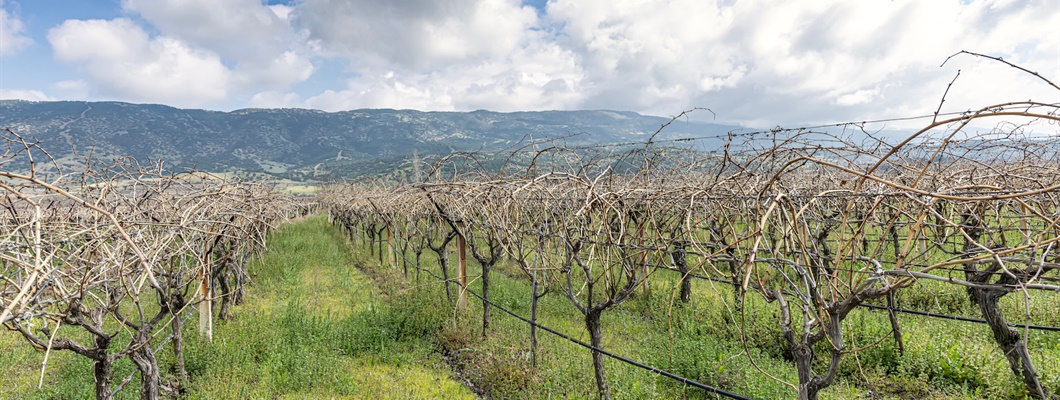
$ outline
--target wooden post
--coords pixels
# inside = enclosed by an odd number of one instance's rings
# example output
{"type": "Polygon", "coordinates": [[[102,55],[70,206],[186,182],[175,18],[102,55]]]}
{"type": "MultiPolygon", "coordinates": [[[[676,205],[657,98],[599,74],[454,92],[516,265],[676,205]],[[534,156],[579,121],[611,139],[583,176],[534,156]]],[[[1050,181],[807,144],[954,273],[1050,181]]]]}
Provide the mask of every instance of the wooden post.
{"type": "Polygon", "coordinates": [[[386,259],[388,264],[392,267],[396,265],[394,253],[393,249],[392,234],[391,223],[388,222],[386,227],[387,231],[387,254],[386,259]]]}
{"type": "Polygon", "coordinates": [[[211,284],[210,280],[211,272],[211,268],[210,255],[206,255],[203,266],[200,272],[201,278],[199,291],[203,299],[199,306],[199,323],[200,339],[205,338],[208,342],[212,342],[212,307],[211,284]]]}
{"type": "Polygon", "coordinates": [[[458,279],[461,286],[461,289],[458,296],[457,308],[461,311],[466,309],[467,300],[466,287],[467,283],[466,264],[466,241],[462,233],[457,235],[458,243],[458,279]]]}

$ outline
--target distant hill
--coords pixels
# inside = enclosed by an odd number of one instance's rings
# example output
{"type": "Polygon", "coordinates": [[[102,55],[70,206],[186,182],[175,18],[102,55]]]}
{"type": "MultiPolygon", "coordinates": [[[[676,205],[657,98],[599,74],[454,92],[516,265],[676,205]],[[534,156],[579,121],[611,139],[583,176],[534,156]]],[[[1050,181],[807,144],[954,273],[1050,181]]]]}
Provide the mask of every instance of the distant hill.
{"type": "MultiPolygon", "coordinates": [[[[129,156],[142,160],[161,158],[171,167],[192,167],[209,171],[265,173],[278,177],[299,180],[355,177],[392,171],[407,166],[415,151],[420,157],[442,156],[455,151],[498,151],[511,148],[531,136],[537,140],[575,135],[564,139],[567,146],[644,141],[670,119],[616,111],[555,111],[502,113],[487,111],[459,112],[425,112],[409,110],[369,109],[335,112],[300,109],[247,109],[223,112],[115,102],[39,102],[0,100],[0,127],[9,127],[24,137],[36,140],[65,166],[73,168],[90,152],[99,159],[129,156]]],[[[690,122],[681,119],[665,129],[659,138],[721,135],[740,127],[690,122]]],[[[710,141],[697,141],[699,145],[710,146],[710,141]]]]}

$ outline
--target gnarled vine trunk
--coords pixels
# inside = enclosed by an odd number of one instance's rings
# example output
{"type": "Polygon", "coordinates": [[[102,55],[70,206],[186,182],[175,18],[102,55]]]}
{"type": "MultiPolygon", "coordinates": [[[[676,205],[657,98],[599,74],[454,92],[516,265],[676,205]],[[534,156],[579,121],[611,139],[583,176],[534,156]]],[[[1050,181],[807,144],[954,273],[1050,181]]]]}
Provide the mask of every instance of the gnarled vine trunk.
{"type": "Polygon", "coordinates": [[[968,288],[969,295],[973,303],[978,306],[984,319],[992,331],[995,340],[1008,362],[1013,373],[1022,379],[1031,396],[1040,399],[1046,399],[1050,398],[1041,384],[1039,376],[1034,367],[1026,344],[1017,330],[1009,327],[1005,318],[1002,313],[998,302],[1005,293],[997,290],[974,288],[968,288]]]}
{"type": "MultiPolygon", "coordinates": [[[[594,372],[599,394],[602,399],[610,399],[611,397],[609,385],[606,376],[604,366],[604,355],[598,351],[592,350],[592,357],[594,372]]],[[[601,327],[601,322],[602,310],[590,310],[585,316],[585,323],[590,336],[590,342],[592,346],[598,349],[603,349],[603,345],[601,327]]]]}

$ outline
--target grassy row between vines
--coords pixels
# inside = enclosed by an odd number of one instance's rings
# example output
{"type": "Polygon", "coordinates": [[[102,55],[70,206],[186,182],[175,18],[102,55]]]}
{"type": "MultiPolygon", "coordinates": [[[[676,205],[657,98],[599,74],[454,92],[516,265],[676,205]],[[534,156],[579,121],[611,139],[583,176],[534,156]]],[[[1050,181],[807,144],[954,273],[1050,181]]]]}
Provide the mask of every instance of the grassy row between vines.
{"type": "MultiPolygon", "coordinates": [[[[448,313],[444,308],[428,303],[425,297],[390,295],[373,284],[356,266],[360,259],[325,218],[315,217],[298,223],[286,225],[269,237],[269,250],[248,269],[255,275],[245,304],[237,307],[231,320],[216,325],[212,344],[197,341],[197,312],[186,325],[186,366],[191,379],[183,397],[192,399],[329,398],[475,398],[471,390],[450,378],[449,370],[436,355],[431,337],[448,313]]],[[[55,352],[50,355],[42,389],[36,390],[43,355],[30,348],[15,332],[1,332],[0,337],[0,378],[0,398],[39,399],[93,398],[91,362],[66,352],[55,352]]],[[[165,348],[158,354],[164,382],[174,382],[172,352],[165,348]]],[[[116,365],[116,376],[123,378],[135,370],[125,359],[116,365]]],[[[136,387],[127,387],[115,396],[120,399],[137,398],[136,387]]]]}
{"type": "MultiPolygon", "coordinates": [[[[677,306],[675,289],[677,274],[663,271],[653,275],[651,295],[641,295],[604,315],[605,349],[703,383],[754,398],[792,398],[796,392],[761,372],[788,382],[797,382],[796,372],[778,329],[776,308],[753,295],[747,297],[744,316],[734,312],[732,287],[695,279],[691,304],[677,306]],[[746,347],[741,339],[741,323],[746,327],[746,347]]],[[[848,349],[875,345],[844,358],[838,382],[821,394],[827,398],[852,399],[871,398],[969,398],[1024,398],[1027,394],[994,343],[987,325],[899,314],[905,351],[900,355],[885,312],[858,309],[846,320],[844,333],[848,349]]],[[[476,389],[494,398],[596,397],[589,351],[540,330],[539,366],[530,366],[528,325],[495,309],[490,332],[482,335],[481,303],[469,295],[468,311],[455,315],[455,323],[444,324],[436,341],[460,373],[476,385],[476,389]]],[[[700,390],[611,359],[606,367],[615,398],[713,398],[700,390]]],[[[900,306],[977,318],[962,289],[937,282],[921,282],[901,295],[900,306]]],[[[530,281],[509,261],[501,261],[491,279],[491,300],[523,316],[530,316],[530,281]]],[[[1060,391],[1060,332],[1030,331],[1027,339],[1043,382],[1054,392],[1060,391]]],[[[541,299],[538,322],[588,342],[581,314],[557,291],[541,299]]],[[[1003,299],[1011,321],[1022,321],[1020,310],[1029,305],[1033,324],[1060,326],[1060,295],[1033,292],[1026,300],[1018,292],[1003,299]]],[[[425,273],[417,279],[411,271],[407,291],[433,298],[435,302],[446,302],[442,284],[425,273]]],[[[481,292],[478,264],[469,259],[469,288],[481,292]]],[[[421,266],[438,274],[438,264],[429,250],[421,258],[421,266]]],[[[384,274],[398,274],[402,263],[394,267],[376,266],[384,274]]],[[[822,359],[816,367],[827,368],[822,359]]]]}
{"type": "MultiPolygon", "coordinates": [[[[537,367],[530,365],[528,325],[495,309],[491,331],[481,332],[481,304],[470,296],[467,311],[456,314],[441,282],[412,268],[406,278],[399,263],[395,266],[380,265],[365,245],[354,245],[320,216],[284,227],[270,237],[269,250],[250,270],[256,272],[247,303],[237,308],[232,320],[217,325],[213,344],[198,343],[195,316],[188,323],[186,358],[191,381],[186,398],[474,398],[473,392],[450,377],[456,374],[481,395],[496,398],[592,398],[596,396],[589,351],[542,331],[537,367]]],[[[605,345],[608,350],[698,381],[753,398],[792,398],[795,392],[761,372],[792,383],[796,375],[778,331],[775,310],[755,296],[748,297],[745,315],[734,314],[732,287],[694,280],[692,303],[675,307],[673,290],[677,274],[659,272],[653,276],[650,296],[641,295],[604,315],[605,345]],[[747,347],[741,342],[740,323],[746,326],[747,347]]],[[[848,320],[845,333],[850,349],[881,341],[878,345],[845,358],[838,382],[821,394],[827,398],[1022,398],[1025,390],[1012,374],[984,325],[900,315],[905,341],[905,355],[899,355],[885,313],[859,309],[848,320]]],[[[50,354],[42,391],[36,389],[43,354],[34,351],[11,331],[0,334],[1,372],[0,398],[89,398],[92,394],[91,363],[65,352],[50,354]]],[[[616,398],[712,398],[701,391],[611,359],[606,366],[616,398]]],[[[940,284],[926,283],[905,291],[903,304],[975,317],[961,290],[940,284]]],[[[493,302],[528,317],[530,285],[509,262],[501,261],[490,283],[493,302]]],[[[1055,392],[1060,391],[1060,332],[1030,331],[1028,343],[1044,383],[1055,392]]],[[[582,316],[557,291],[541,299],[539,322],[587,342],[582,316]]],[[[1042,294],[1029,298],[1035,324],[1060,325],[1057,296],[1042,294]]],[[[423,267],[437,274],[438,262],[428,250],[420,260],[423,267]]],[[[479,292],[478,265],[469,260],[470,288],[479,292]]],[[[1007,310],[1021,310],[1024,300],[1016,293],[1005,298],[1007,310]]],[[[124,377],[135,370],[127,360],[116,364],[117,376],[124,377]]],[[[169,351],[158,353],[164,369],[173,364],[169,351]]],[[[126,387],[117,398],[135,398],[136,391],[126,387]]]]}

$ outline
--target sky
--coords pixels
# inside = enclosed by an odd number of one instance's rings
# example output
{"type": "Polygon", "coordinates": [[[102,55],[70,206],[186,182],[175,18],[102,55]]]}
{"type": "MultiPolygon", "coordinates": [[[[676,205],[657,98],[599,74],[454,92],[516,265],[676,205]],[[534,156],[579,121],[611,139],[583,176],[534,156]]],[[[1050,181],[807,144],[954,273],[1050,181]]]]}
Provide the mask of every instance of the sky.
{"type": "Polygon", "coordinates": [[[335,111],[363,108],[417,109],[426,111],[611,109],[667,116],[694,108],[708,108],[714,113],[696,112],[696,118],[753,126],[791,126],[916,116],[934,113],[952,80],[942,111],[964,111],[1010,101],[1060,102],[1060,93],[1038,79],[995,61],[965,55],[946,60],[961,49],[996,56],[1060,82],[1060,0],[824,0],[802,1],[778,0],[390,0],[0,0],[0,99],[119,101],[227,111],[244,108],[296,107],[335,111]]]}

